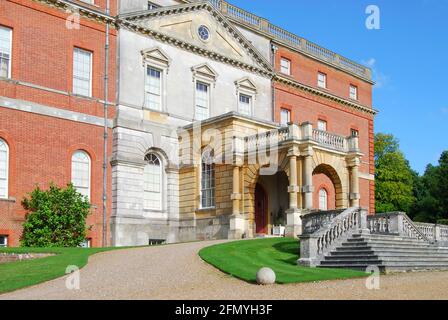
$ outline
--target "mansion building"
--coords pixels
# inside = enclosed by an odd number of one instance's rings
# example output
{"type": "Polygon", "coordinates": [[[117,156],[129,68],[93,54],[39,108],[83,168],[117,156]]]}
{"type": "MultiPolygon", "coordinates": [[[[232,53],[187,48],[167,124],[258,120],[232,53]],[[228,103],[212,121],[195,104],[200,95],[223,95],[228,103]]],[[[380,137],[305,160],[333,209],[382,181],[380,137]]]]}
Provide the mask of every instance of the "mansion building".
{"type": "Polygon", "coordinates": [[[372,106],[372,82],[370,69],[270,23],[225,1],[160,0],[0,0],[0,246],[19,246],[25,213],[20,201],[37,186],[47,188],[51,182],[62,186],[72,182],[78,191],[89,198],[92,206],[87,222],[91,226],[85,246],[127,246],[211,239],[239,239],[273,234],[273,226],[285,225],[287,237],[301,234],[301,216],[317,210],[323,211],[362,207],[374,215],[374,186],[373,131],[375,111],[372,106]]]}

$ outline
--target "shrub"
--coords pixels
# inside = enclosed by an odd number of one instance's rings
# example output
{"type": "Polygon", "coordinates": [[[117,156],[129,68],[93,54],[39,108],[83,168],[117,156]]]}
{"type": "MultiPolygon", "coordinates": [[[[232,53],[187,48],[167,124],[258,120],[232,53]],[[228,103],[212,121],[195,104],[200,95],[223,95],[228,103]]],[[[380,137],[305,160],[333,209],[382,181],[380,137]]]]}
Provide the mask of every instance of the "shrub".
{"type": "Polygon", "coordinates": [[[448,225],[448,219],[439,219],[438,221],[437,219],[437,224],[446,225],[448,225]]]}
{"type": "Polygon", "coordinates": [[[38,186],[29,194],[29,198],[25,197],[22,202],[22,206],[28,211],[23,226],[23,233],[21,239],[21,245],[28,247],[78,247],[85,239],[88,228],[86,226],[86,218],[89,213],[90,205],[88,199],[76,191],[71,183],[64,189],[51,184],[49,190],[41,190],[38,186]]]}

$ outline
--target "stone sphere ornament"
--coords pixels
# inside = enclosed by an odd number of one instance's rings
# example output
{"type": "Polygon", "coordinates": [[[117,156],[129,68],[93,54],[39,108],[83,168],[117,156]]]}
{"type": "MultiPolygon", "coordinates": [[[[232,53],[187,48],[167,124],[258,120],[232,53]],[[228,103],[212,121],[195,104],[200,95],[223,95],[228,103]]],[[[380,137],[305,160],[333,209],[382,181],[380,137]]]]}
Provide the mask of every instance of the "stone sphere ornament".
{"type": "Polygon", "coordinates": [[[275,272],[271,269],[266,267],[262,267],[257,273],[256,276],[256,280],[258,284],[263,285],[267,285],[274,284],[276,279],[276,277],[275,272]]]}

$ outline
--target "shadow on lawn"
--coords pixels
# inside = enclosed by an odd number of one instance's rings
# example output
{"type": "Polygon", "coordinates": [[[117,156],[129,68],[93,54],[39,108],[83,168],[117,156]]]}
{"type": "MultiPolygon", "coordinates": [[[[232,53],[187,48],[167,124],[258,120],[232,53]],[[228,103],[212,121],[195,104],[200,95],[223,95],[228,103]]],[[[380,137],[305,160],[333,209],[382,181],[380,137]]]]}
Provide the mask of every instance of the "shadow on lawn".
{"type": "Polygon", "coordinates": [[[290,241],[277,243],[273,244],[273,248],[277,251],[281,252],[281,253],[290,255],[292,256],[285,259],[276,259],[279,261],[285,262],[285,263],[293,265],[297,265],[297,260],[299,257],[299,244],[298,240],[291,239],[290,241]]]}

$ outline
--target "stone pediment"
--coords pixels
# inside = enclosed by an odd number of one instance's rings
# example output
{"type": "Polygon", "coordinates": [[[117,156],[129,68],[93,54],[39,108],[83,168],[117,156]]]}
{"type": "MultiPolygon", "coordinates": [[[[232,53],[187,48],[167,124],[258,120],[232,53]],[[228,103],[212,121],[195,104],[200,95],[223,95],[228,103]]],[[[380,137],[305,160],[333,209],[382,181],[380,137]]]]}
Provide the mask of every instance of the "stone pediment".
{"type": "Polygon", "coordinates": [[[228,59],[233,64],[243,64],[251,67],[260,69],[267,74],[273,72],[269,62],[258,51],[227,19],[208,2],[199,2],[197,3],[180,5],[160,8],[155,10],[146,11],[125,15],[121,17],[121,22],[126,26],[143,33],[161,40],[201,54],[206,51],[208,55],[216,59],[224,62],[228,59]],[[189,43],[192,47],[188,46],[189,43]]]}
{"type": "Polygon", "coordinates": [[[165,67],[169,66],[171,60],[168,56],[161,48],[155,47],[144,50],[141,51],[142,56],[144,61],[159,65],[165,67]]]}
{"type": "Polygon", "coordinates": [[[247,77],[246,77],[234,82],[236,86],[236,87],[241,90],[256,92],[257,90],[257,88],[253,81],[251,80],[247,77]]]}
{"type": "Polygon", "coordinates": [[[196,77],[200,77],[208,79],[211,81],[215,81],[218,75],[216,71],[209,65],[205,63],[191,68],[194,76],[196,77]]]}

